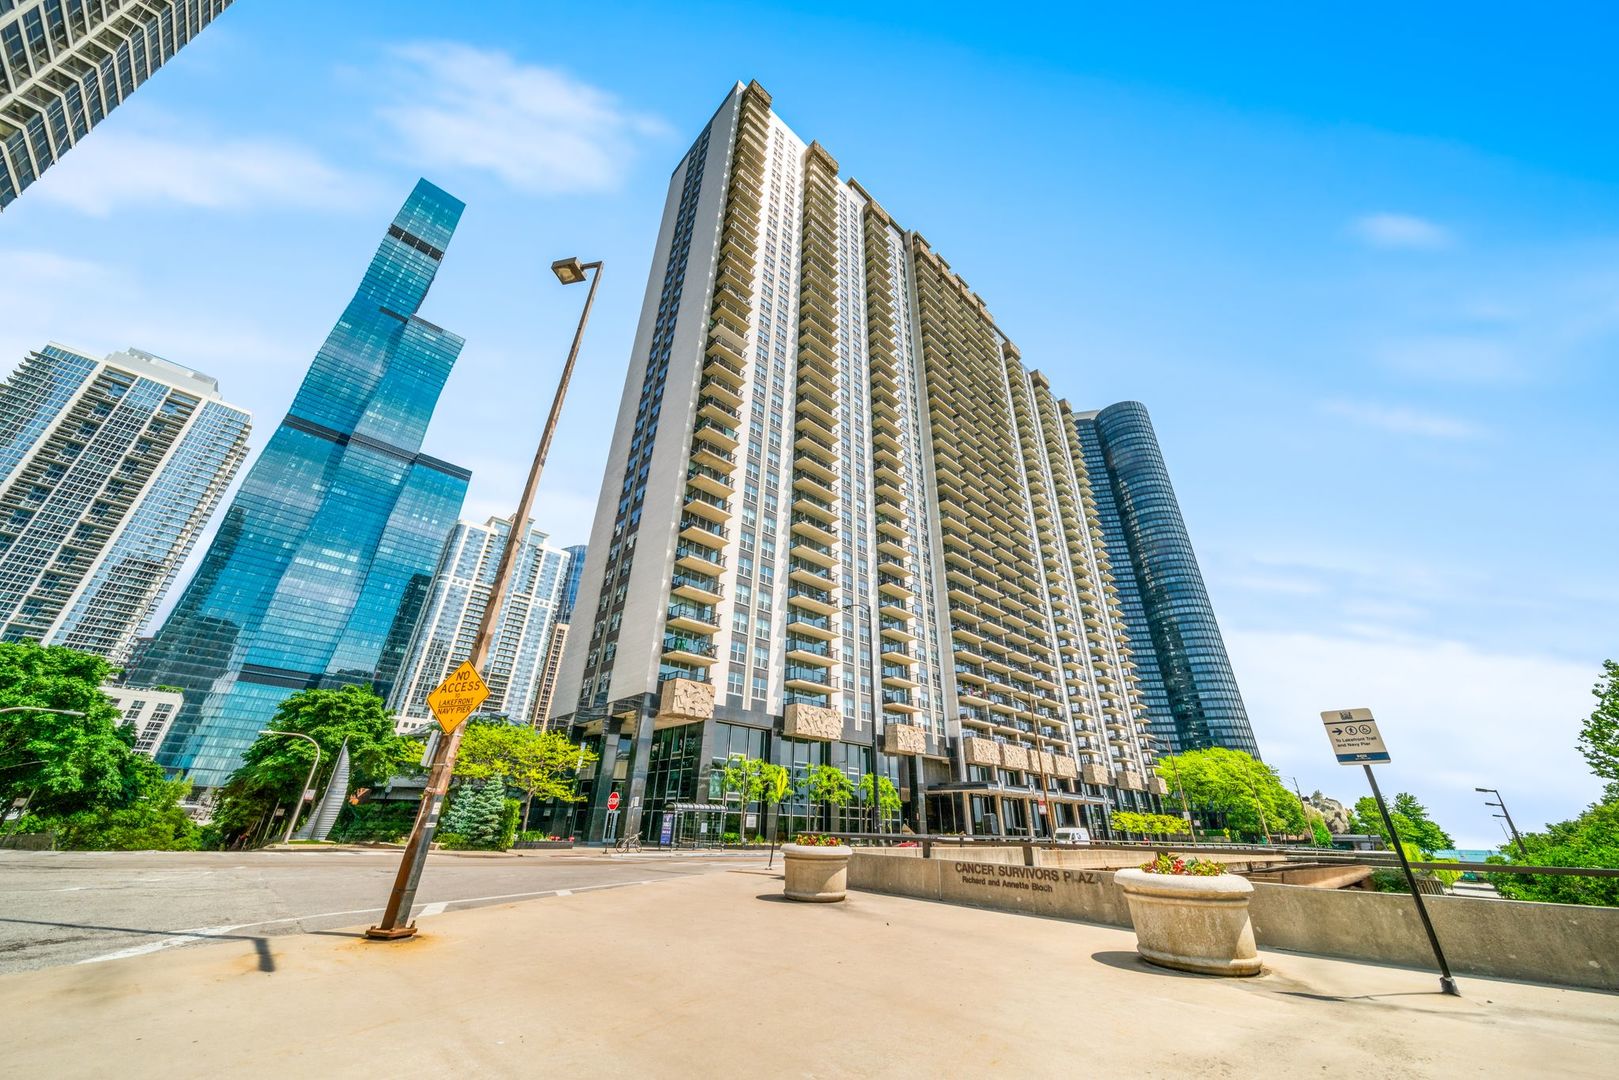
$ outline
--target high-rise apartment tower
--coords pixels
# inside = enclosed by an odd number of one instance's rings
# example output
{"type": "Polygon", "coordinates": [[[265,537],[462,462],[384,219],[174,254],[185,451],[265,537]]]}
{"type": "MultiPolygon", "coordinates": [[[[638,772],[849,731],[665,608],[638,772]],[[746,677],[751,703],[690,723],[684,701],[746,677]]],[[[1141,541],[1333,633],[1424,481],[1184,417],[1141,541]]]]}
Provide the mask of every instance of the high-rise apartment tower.
{"type": "Polygon", "coordinates": [[[215,379],[134,349],[97,359],[53,343],[30,355],[0,388],[0,640],[30,639],[96,653],[118,666],[126,662],[138,632],[157,607],[243,460],[250,419],[247,411],[223,401],[215,379]]]}
{"type": "Polygon", "coordinates": [[[0,210],[10,203],[173,55],[230,5],[231,0],[0,0],[0,210]]]}
{"type": "MultiPolygon", "coordinates": [[[[675,804],[722,799],[721,766],[735,752],[777,761],[799,774],[825,764],[857,777],[871,771],[873,724],[882,740],[876,768],[895,780],[913,828],[1037,834],[1076,823],[1105,829],[1108,808],[1150,809],[1161,792],[1110,558],[1070,408],[1030,369],[974,291],[920,235],[901,226],[816,143],[805,144],[776,116],[762,87],[737,85],[673,174],[552,714],[603,749],[580,824],[592,840],[621,827],[653,832],[675,804]],[[614,791],[628,814],[620,825],[605,808],[614,791]]],[[[811,820],[803,801],[784,807],[795,825],[811,820]]]]}
{"type": "Polygon", "coordinates": [[[1134,643],[1149,727],[1168,751],[1219,747],[1260,754],[1151,421],[1143,404],[1124,401],[1099,411],[1077,414],[1076,427],[1093,480],[1107,548],[1117,553],[1115,570],[1127,631],[1134,643]]]}
{"type": "MultiPolygon", "coordinates": [[[[451,530],[389,704],[403,730],[419,728],[433,719],[425,699],[453,669],[469,658],[510,531],[510,521],[492,518],[483,525],[462,521],[451,530]]],[[[533,715],[567,582],[569,555],[545,543],[546,535],[531,526],[516,559],[483,675],[491,694],[478,711],[487,714],[504,713],[513,720],[529,724],[533,715]]]]}
{"type": "Polygon", "coordinates": [[[159,763],[207,788],[222,785],[283,700],[301,689],[352,684],[371,686],[386,699],[392,689],[444,543],[459,514],[470,473],[420,452],[427,425],[464,340],[416,315],[434,279],[464,205],[424,179],[389,226],[352,300],[317,354],[288,412],[231,503],[196,575],[126,681],[136,685],[175,685],[185,690],[185,704],[157,754],[159,763]]]}

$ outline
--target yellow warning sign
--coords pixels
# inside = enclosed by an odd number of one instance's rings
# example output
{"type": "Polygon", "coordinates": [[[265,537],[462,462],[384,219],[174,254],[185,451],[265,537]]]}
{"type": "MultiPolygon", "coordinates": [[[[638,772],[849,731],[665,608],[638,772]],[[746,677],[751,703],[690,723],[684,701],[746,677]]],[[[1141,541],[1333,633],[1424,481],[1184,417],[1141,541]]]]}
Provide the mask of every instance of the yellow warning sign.
{"type": "Polygon", "coordinates": [[[440,685],[427,696],[427,703],[445,733],[452,732],[488,698],[490,691],[470,662],[464,662],[450,673],[440,685]]]}

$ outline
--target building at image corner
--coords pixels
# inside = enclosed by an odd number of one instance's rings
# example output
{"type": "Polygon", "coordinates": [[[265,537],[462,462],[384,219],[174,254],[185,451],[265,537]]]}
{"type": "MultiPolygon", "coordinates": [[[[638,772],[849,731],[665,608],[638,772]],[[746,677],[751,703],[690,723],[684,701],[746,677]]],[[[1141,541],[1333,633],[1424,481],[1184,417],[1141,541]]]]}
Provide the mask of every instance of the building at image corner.
{"type": "Polygon", "coordinates": [[[248,411],[223,401],[217,380],[134,348],[97,359],[61,345],[51,344],[31,353],[0,387],[0,641],[34,640],[97,654],[119,667],[128,662],[138,634],[174,580],[244,458],[250,419],[248,411]]]}
{"type": "MultiPolygon", "coordinates": [[[[921,235],[900,225],[817,143],[806,144],[772,112],[770,96],[757,84],[735,87],[673,174],[551,715],[602,751],[573,828],[592,841],[635,827],[651,838],[674,803],[723,799],[719,770],[730,753],[767,757],[798,774],[823,763],[857,777],[870,771],[873,724],[881,740],[878,766],[900,788],[906,822],[917,830],[1042,835],[1067,824],[1105,830],[1111,809],[1155,809],[1163,792],[1135,655],[1145,646],[1128,635],[1118,579],[1130,556],[1108,548],[1095,485],[1076,412],[1032,369],[977,295],[921,235]],[[611,793],[620,796],[622,823],[606,809],[611,793]]],[[[790,829],[810,823],[803,802],[786,806],[790,829]]]]}
{"type": "Polygon", "coordinates": [[[173,610],[124,680],[131,685],[180,687],[185,703],[156,755],[160,765],[206,789],[222,785],[283,700],[302,689],[361,684],[389,697],[448,534],[458,517],[470,473],[420,451],[440,393],[464,340],[418,316],[464,207],[461,202],[423,179],[389,225],[356,291],[310,366],[289,411],[237,491],[202,562],[173,610]]]}
{"type": "Polygon", "coordinates": [[[176,53],[230,5],[227,0],[0,0],[0,211],[5,208],[176,53]]]}
{"type": "MultiPolygon", "coordinates": [[[[511,526],[508,520],[491,518],[483,524],[461,521],[450,532],[388,705],[402,731],[414,731],[433,721],[426,696],[470,655],[511,526]]],[[[530,723],[538,703],[569,579],[570,553],[546,544],[546,535],[531,526],[518,553],[486,664],[481,673],[491,692],[479,710],[483,715],[504,714],[511,720],[530,723]]]]}

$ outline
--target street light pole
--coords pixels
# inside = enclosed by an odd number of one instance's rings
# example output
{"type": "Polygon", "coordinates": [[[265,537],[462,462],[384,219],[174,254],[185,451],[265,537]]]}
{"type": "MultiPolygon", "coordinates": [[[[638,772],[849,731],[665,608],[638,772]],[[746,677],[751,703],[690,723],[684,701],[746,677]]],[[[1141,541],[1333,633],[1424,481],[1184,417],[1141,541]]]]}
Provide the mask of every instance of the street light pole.
{"type": "Polygon", "coordinates": [[[1476,792],[1494,794],[1497,801],[1492,803],[1486,800],[1486,805],[1495,806],[1501,810],[1521,858],[1527,863],[1529,859],[1524,843],[1505,805],[1499,790],[1482,787],[1475,787],[1476,792]]]}
{"type": "Polygon", "coordinates": [[[283,838],[282,843],[289,843],[306,794],[311,788],[320,761],[321,751],[319,743],[312,737],[304,733],[267,729],[260,733],[265,734],[301,738],[315,746],[315,756],[305,782],[293,804],[283,838]]]}
{"type": "MultiPolygon", "coordinates": [[[[562,284],[569,285],[589,280],[590,286],[529,473],[510,527],[468,662],[481,673],[491,647],[506,592],[526,528],[589,317],[602,271],[602,261],[583,263],[575,257],[555,261],[550,268],[562,284]]],[[[368,939],[393,940],[414,935],[416,925],[409,921],[419,878],[437,826],[439,810],[448,788],[465,723],[438,739],[427,784],[382,921],[365,932],[368,939]]]]}

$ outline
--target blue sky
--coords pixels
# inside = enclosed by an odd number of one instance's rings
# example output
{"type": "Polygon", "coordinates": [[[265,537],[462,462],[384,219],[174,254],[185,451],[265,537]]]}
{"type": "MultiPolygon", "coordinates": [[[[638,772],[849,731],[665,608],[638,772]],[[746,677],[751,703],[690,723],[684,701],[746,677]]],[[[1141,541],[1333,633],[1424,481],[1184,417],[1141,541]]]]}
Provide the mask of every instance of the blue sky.
{"type": "Polygon", "coordinates": [[[585,541],[669,172],[734,80],[759,78],[795,131],[821,141],[903,224],[918,229],[973,284],[1032,363],[1080,408],[1139,398],[1151,408],[1264,751],[1285,775],[1350,801],[1364,793],[1361,775],[1331,765],[1317,712],[1364,705],[1379,714],[1396,759],[1383,786],[1418,791],[1464,843],[1499,837],[1473,786],[1502,787],[1516,815],[1535,824],[1574,815],[1599,792],[1572,747],[1602,657],[1619,654],[1614,415],[1619,396],[1619,158],[1610,55],[1616,20],[1595,8],[1457,6],[1418,13],[1370,4],[1336,17],[1285,6],[1236,18],[1202,5],[1143,18],[930,4],[828,16],[812,5],[616,5],[610,18],[587,6],[239,0],[235,6],[0,217],[0,354],[9,364],[50,339],[98,351],[134,345],[219,376],[229,399],[253,409],[262,446],[401,199],[423,174],[469,203],[425,316],[469,338],[426,448],[475,470],[468,516],[510,512],[582,296],[551,281],[545,265],[564,254],[606,260],[606,277],[545,485],[539,520],[563,543],[585,541]]]}

